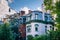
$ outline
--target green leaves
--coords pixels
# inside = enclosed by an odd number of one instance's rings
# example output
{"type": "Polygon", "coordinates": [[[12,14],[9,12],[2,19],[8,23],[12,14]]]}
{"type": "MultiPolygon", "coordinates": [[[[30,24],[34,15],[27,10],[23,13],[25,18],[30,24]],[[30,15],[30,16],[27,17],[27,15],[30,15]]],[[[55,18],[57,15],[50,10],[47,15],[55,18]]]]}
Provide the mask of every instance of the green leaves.
{"type": "Polygon", "coordinates": [[[33,36],[32,35],[28,35],[27,38],[29,40],[33,40],[33,36]]]}
{"type": "Polygon", "coordinates": [[[60,30],[55,30],[57,31],[50,31],[50,33],[46,35],[41,35],[37,37],[34,37],[33,40],[60,40],[60,30]]]}
{"type": "Polygon", "coordinates": [[[59,1],[57,2],[56,3],[56,11],[60,12],[60,1],[59,1]]]}
{"type": "Polygon", "coordinates": [[[52,0],[44,0],[44,5],[46,6],[46,10],[51,10],[53,8],[52,4],[52,0]]]}
{"type": "Polygon", "coordinates": [[[13,34],[9,26],[10,25],[6,23],[2,25],[0,25],[0,40],[14,40],[13,34]]]}

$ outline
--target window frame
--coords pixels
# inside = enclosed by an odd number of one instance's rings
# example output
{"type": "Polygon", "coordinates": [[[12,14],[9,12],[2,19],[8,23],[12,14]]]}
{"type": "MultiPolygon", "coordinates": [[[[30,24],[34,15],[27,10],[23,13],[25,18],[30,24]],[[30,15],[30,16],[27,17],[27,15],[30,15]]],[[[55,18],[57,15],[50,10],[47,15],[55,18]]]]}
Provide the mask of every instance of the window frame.
{"type": "Polygon", "coordinates": [[[35,14],[35,20],[39,19],[38,18],[38,14],[35,14]]]}
{"type": "Polygon", "coordinates": [[[38,32],[38,29],[39,25],[37,24],[35,24],[35,31],[38,32]]]}
{"type": "Polygon", "coordinates": [[[31,25],[27,26],[27,31],[29,33],[31,32],[31,25]],[[29,30],[30,28],[30,31],[28,31],[29,30]]]}
{"type": "Polygon", "coordinates": [[[45,33],[47,33],[47,26],[45,26],[45,33]]]}

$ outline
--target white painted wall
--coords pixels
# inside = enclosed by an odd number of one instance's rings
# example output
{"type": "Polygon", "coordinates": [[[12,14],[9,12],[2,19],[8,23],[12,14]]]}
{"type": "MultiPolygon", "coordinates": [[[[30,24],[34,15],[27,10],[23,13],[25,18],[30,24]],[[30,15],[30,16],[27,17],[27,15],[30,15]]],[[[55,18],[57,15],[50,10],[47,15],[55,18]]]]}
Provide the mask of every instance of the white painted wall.
{"type": "Polygon", "coordinates": [[[27,26],[26,27],[29,25],[31,25],[31,32],[28,33],[27,31],[27,27],[26,30],[26,36],[29,35],[35,36],[36,34],[40,35],[45,34],[45,26],[47,26],[47,30],[50,30],[50,26],[53,26],[49,24],[46,24],[34,22],[30,24],[25,25],[27,26]],[[38,30],[38,32],[35,31],[35,24],[38,24],[39,25],[38,30]]]}

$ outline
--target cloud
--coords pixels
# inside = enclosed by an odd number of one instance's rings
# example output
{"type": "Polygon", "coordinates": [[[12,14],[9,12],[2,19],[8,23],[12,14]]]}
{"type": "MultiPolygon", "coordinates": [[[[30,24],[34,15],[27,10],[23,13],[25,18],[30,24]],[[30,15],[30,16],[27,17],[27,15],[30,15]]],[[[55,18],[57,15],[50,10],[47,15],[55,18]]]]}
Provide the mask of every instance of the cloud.
{"type": "Polygon", "coordinates": [[[2,2],[0,5],[0,18],[3,18],[7,15],[5,14],[10,15],[11,15],[17,12],[14,11],[16,10],[11,9],[11,12],[9,12],[9,8],[11,7],[8,6],[8,2],[5,0],[0,1],[2,2]]]}
{"type": "Polygon", "coordinates": [[[9,3],[12,3],[14,1],[12,0],[8,0],[9,3]]]}
{"type": "Polygon", "coordinates": [[[38,11],[42,11],[42,8],[40,7],[37,8],[38,11]]]}
{"type": "Polygon", "coordinates": [[[27,7],[20,8],[22,9],[20,10],[25,11],[25,14],[28,14],[28,10],[31,10],[27,7]]]}

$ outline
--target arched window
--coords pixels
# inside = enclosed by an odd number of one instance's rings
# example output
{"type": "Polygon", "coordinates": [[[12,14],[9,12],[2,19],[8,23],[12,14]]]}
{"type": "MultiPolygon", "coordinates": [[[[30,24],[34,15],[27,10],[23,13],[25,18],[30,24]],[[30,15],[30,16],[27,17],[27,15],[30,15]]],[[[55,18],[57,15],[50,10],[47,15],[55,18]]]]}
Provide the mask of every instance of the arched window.
{"type": "Polygon", "coordinates": [[[38,27],[40,25],[36,24],[35,23],[35,27],[38,27]]]}
{"type": "Polygon", "coordinates": [[[47,26],[45,26],[45,33],[47,33],[47,26]]]}
{"type": "Polygon", "coordinates": [[[38,17],[38,14],[35,14],[35,18],[37,21],[38,17]]]}
{"type": "Polygon", "coordinates": [[[35,24],[35,31],[39,31],[38,30],[39,25],[37,24],[35,24]]]}

